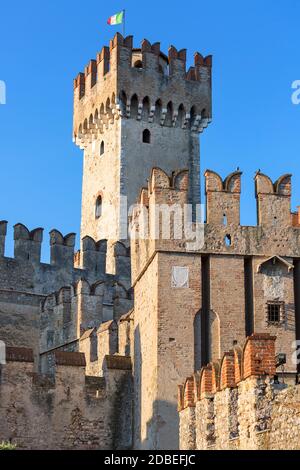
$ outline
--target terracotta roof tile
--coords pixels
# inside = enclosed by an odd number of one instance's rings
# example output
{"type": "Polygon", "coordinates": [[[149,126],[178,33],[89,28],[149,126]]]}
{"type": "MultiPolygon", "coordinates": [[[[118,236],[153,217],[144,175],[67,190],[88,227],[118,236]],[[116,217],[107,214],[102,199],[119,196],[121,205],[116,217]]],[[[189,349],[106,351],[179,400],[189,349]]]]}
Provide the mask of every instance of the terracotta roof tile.
{"type": "Polygon", "coordinates": [[[80,366],[84,367],[86,366],[85,353],[73,352],[55,351],[54,353],[55,361],[56,365],[76,366],[80,366]]]}
{"type": "Polygon", "coordinates": [[[34,362],[33,351],[32,349],[25,348],[11,347],[7,347],[6,350],[6,361],[9,362],[19,362],[32,363],[34,362]]]}

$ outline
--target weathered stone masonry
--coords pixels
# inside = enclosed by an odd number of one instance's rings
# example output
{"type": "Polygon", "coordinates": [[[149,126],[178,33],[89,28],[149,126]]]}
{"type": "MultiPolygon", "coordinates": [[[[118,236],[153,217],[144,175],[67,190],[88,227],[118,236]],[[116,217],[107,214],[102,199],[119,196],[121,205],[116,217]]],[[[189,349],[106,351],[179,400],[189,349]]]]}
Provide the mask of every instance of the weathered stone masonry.
{"type": "Polygon", "coordinates": [[[186,380],[185,384],[179,387],[178,407],[180,418],[180,450],[283,450],[291,449],[295,450],[300,448],[300,428],[299,423],[300,401],[300,389],[299,385],[290,386],[280,383],[273,379],[276,371],[275,352],[275,338],[267,334],[256,334],[248,338],[242,351],[238,346],[233,351],[224,354],[222,361],[210,364],[186,380]]]}
{"type": "MultiPolygon", "coordinates": [[[[114,358],[113,363],[108,356],[105,365],[105,377],[91,377],[86,375],[85,370],[86,364],[84,354],[80,353],[55,352],[52,357],[53,375],[45,375],[37,374],[34,370],[32,350],[23,348],[8,348],[7,352],[7,364],[1,366],[0,407],[0,433],[1,439],[15,443],[19,449],[98,449],[127,448],[131,445],[126,442],[126,434],[122,423],[116,411],[123,407],[131,407],[127,400],[130,395],[130,360],[126,362],[120,358],[114,358]],[[124,396],[124,389],[128,395],[124,396]]],[[[126,431],[130,437],[130,424],[126,421],[126,431]]]]}
{"type": "Polygon", "coordinates": [[[13,259],[5,256],[6,221],[0,222],[0,339],[6,343],[6,364],[1,365],[0,386],[0,440],[10,440],[20,448],[33,449],[187,449],[297,448],[299,437],[299,390],[294,386],[297,371],[294,340],[300,340],[300,213],[291,213],[291,175],[285,174],[275,182],[259,171],[255,176],[258,221],[256,226],[240,226],[241,171],[235,171],[224,179],[212,170],[205,171],[206,221],[197,219],[196,205],[200,203],[200,185],[199,136],[212,119],[211,81],[212,57],[195,53],[194,66],[186,72],[186,51],[170,47],[167,55],[160,51],[159,43],[151,44],[145,39],[139,49],[133,48],[133,38],[117,35],[74,81],[74,142],[84,150],[80,252],[74,253],[75,234],[64,236],[56,229],[50,232],[50,264],[40,263],[43,229],[30,230],[21,224],[14,226],[15,250],[13,259]],[[127,235],[127,207],[137,202],[129,217],[133,235],[130,241],[127,235]],[[287,357],[283,373],[274,358],[278,353],[287,357]],[[191,206],[192,219],[184,225],[186,204],[191,206]],[[275,375],[292,387],[279,386],[275,375]],[[178,416],[177,386],[183,382],[180,391],[178,416]],[[138,237],[148,228],[147,236],[138,237]]]}

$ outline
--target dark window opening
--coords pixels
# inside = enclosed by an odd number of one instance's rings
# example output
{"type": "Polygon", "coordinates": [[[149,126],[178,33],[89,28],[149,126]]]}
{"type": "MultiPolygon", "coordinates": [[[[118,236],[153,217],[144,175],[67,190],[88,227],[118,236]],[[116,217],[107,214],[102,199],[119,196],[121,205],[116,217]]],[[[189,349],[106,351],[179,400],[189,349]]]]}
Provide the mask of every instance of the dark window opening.
{"type": "Polygon", "coordinates": [[[145,143],[150,144],[151,140],[151,134],[149,130],[147,129],[146,128],[143,132],[143,143],[145,143]]]}
{"type": "Polygon", "coordinates": [[[143,64],[141,60],[137,60],[134,64],[134,67],[140,69],[144,68],[143,67],[143,64]]]}
{"type": "Polygon", "coordinates": [[[102,198],[103,197],[99,196],[96,201],[95,214],[95,218],[98,219],[101,217],[102,213],[102,198]]]}
{"type": "Polygon", "coordinates": [[[100,155],[103,155],[105,150],[105,146],[104,141],[102,141],[100,147],[100,155]]]}
{"type": "Polygon", "coordinates": [[[283,303],[281,302],[268,302],[267,307],[267,311],[268,323],[271,324],[278,324],[281,322],[283,314],[283,303]]]}

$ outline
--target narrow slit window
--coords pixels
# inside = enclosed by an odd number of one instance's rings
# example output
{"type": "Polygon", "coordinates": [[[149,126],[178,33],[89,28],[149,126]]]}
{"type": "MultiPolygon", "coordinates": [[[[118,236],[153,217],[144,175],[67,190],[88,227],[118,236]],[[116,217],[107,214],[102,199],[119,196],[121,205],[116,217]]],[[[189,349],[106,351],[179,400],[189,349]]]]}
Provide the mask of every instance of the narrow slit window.
{"type": "Polygon", "coordinates": [[[103,197],[99,196],[96,201],[95,214],[95,218],[98,219],[101,217],[102,213],[102,198],[103,197]]]}
{"type": "Polygon", "coordinates": [[[105,151],[105,145],[103,140],[100,145],[100,155],[103,155],[105,151]]]}
{"type": "Polygon", "coordinates": [[[145,143],[150,144],[151,140],[151,134],[149,130],[147,129],[146,128],[143,132],[143,143],[145,143]]]}

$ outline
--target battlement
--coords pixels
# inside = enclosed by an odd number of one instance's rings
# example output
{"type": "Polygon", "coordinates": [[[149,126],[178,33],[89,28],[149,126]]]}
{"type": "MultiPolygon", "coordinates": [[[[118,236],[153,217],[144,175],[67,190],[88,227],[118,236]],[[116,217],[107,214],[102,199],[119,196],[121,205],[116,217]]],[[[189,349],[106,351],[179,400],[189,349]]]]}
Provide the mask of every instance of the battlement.
{"type": "Polygon", "coordinates": [[[234,172],[227,176],[223,182],[222,179],[216,172],[210,170],[206,170],[205,175],[205,187],[207,211],[207,223],[222,225],[233,224],[240,225],[240,205],[241,179],[242,173],[239,171],[234,172]]]}
{"type": "Polygon", "coordinates": [[[132,291],[126,289],[122,283],[115,280],[112,278],[92,284],[82,279],[70,286],[63,287],[58,291],[49,295],[41,302],[40,335],[40,350],[43,352],[53,349],[70,347],[74,350],[79,348],[79,340],[84,333],[89,330],[98,329],[102,323],[113,320],[117,320],[133,306],[133,300],[132,291]]]}
{"type": "Polygon", "coordinates": [[[131,367],[130,358],[108,356],[104,358],[104,377],[90,376],[86,375],[86,361],[84,353],[78,352],[53,351],[43,358],[48,362],[48,374],[36,373],[33,358],[33,349],[19,348],[6,348],[6,365],[1,365],[1,373],[0,390],[1,394],[0,425],[1,439],[12,442],[19,449],[60,449],[64,450],[79,449],[98,449],[128,448],[131,444],[131,367]],[[127,434],[123,431],[124,408],[130,416],[126,421],[127,434]],[[30,427],[30,440],[27,433],[30,427]],[[117,408],[117,401],[122,411],[117,408]]]}
{"type": "MultiPolygon", "coordinates": [[[[48,276],[47,281],[51,290],[56,290],[55,278],[58,269],[63,272],[63,279],[66,284],[71,283],[83,276],[90,282],[94,282],[107,276],[112,278],[112,275],[106,273],[107,240],[99,240],[97,242],[90,237],[85,237],[82,241],[82,249],[74,255],[75,240],[76,236],[73,232],[65,236],[58,230],[51,230],[50,235],[50,264],[41,263],[41,252],[43,237],[43,228],[38,228],[31,231],[24,225],[19,223],[14,226],[14,258],[9,258],[5,257],[5,246],[7,230],[7,221],[0,221],[0,269],[7,270],[9,262],[10,275],[10,279],[13,283],[13,272],[15,266],[16,276],[20,265],[26,266],[28,272],[39,271],[41,276],[39,280],[42,285],[43,277],[48,270],[48,276]],[[51,281],[51,275],[53,278],[53,283],[51,288],[51,281]]],[[[114,244],[113,254],[114,253],[116,269],[115,277],[130,280],[130,249],[127,249],[122,243],[118,242],[114,244]]],[[[42,293],[47,293],[47,289],[42,289],[42,293]]],[[[7,278],[7,287],[9,287],[9,278],[7,278]]]]}
{"type": "Polygon", "coordinates": [[[294,408],[299,408],[299,386],[288,387],[283,383],[279,382],[276,373],[275,342],[276,338],[268,334],[254,334],[246,339],[243,349],[237,346],[231,351],[225,353],[220,361],[208,365],[187,379],[184,384],[178,387],[178,408],[180,416],[180,449],[185,450],[247,450],[266,450],[286,448],[297,449],[299,445],[300,425],[294,417],[294,408]]]}
{"type": "Polygon", "coordinates": [[[0,221],[0,258],[2,255],[2,257],[4,256],[5,244],[5,240],[7,232],[7,221],[0,221]]]}
{"type": "Polygon", "coordinates": [[[142,188],[131,221],[132,272],[133,284],[156,251],[196,252],[206,254],[225,254],[268,257],[276,255],[293,258],[300,256],[298,240],[299,228],[295,214],[291,213],[291,175],[283,175],[273,184],[269,178],[258,172],[255,177],[256,196],[258,217],[257,226],[240,226],[241,171],[237,170],[229,175],[224,180],[215,172],[209,169],[205,173],[206,211],[206,223],[203,216],[204,210],[199,205],[197,218],[198,222],[191,222],[189,200],[189,172],[185,169],[176,171],[169,175],[159,168],[153,168],[147,187],[142,188]]]}
{"type": "Polygon", "coordinates": [[[74,81],[74,141],[83,148],[100,134],[104,133],[106,128],[120,118],[131,118],[139,120],[145,120],[150,123],[155,122],[162,126],[179,127],[200,133],[209,123],[212,117],[211,106],[211,80],[212,56],[203,57],[198,51],[194,57],[194,65],[186,72],[186,49],[178,51],[174,46],[170,46],[167,56],[161,52],[159,43],[152,44],[144,38],[140,48],[133,48],[133,36],[125,38],[118,32],[111,41],[109,47],[105,46],[95,59],[91,60],[85,68],[84,73],[80,73],[74,81]]]}
{"type": "Polygon", "coordinates": [[[259,171],[255,177],[255,189],[257,201],[258,225],[271,225],[275,226],[280,225],[291,226],[291,179],[292,175],[288,174],[282,175],[274,184],[270,178],[259,171]]]}
{"type": "Polygon", "coordinates": [[[0,309],[8,326],[0,338],[12,346],[37,346],[39,339],[39,324],[40,304],[41,300],[49,306],[52,301],[53,308],[57,313],[56,323],[58,329],[55,336],[52,329],[53,318],[43,314],[43,329],[49,323],[49,329],[44,331],[43,344],[60,344],[78,338],[81,330],[87,326],[101,323],[102,319],[109,319],[124,313],[133,306],[131,298],[127,292],[130,287],[130,253],[121,245],[115,244],[112,254],[113,260],[116,267],[115,274],[108,273],[106,268],[107,240],[96,241],[89,237],[82,239],[81,250],[74,257],[75,234],[71,233],[65,236],[57,230],[50,231],[50,264],[41,262],[41,252],[43,236],[43,228],[30,230],[22,224],[16,224],[14,228],[14,258],[5,257],[5,245],[7,229],[7,222],[3,220],[0,224],[0,309]],[[89,309],[95,308],[99,317],[94,318],[89,309]],[[125,289],[113,287],[118,280],[125,289]],[[55,292],[51,300],[46,297],[55,292]],[[104,295],[98,293],[101,289],[105,291],[104,295]],[[18,328],[21,322],[23,328],[18,328]]]}
{"type": "Polygon", "coordinates": [[[227,388],[234,388],[242,381],[250,377],[268,376],[273,377],[276,373],[275,346],[276,337],[266,334],[254,334],[248,337],[242,349],[237,345],[233,350],[224,353],[221,360],[209,364],[196,373],[191,377],[187,378],[185,384],[178,387],[178,409],[181,411],[190,406],[195,406],[196,402],[204,398],[210,397],[218,392],[227,388]]]}

